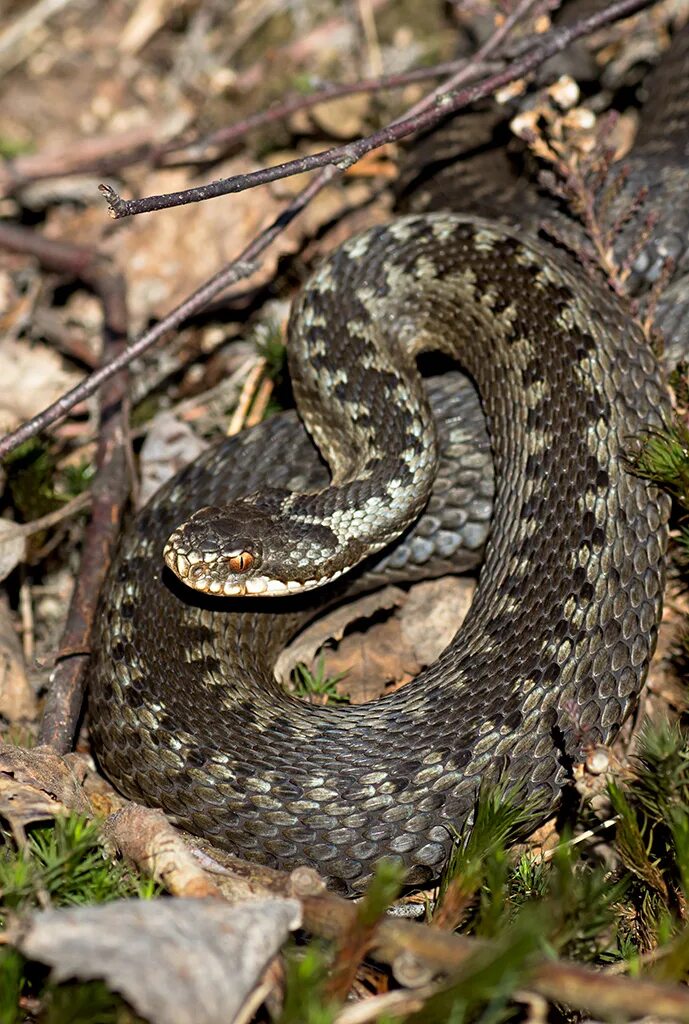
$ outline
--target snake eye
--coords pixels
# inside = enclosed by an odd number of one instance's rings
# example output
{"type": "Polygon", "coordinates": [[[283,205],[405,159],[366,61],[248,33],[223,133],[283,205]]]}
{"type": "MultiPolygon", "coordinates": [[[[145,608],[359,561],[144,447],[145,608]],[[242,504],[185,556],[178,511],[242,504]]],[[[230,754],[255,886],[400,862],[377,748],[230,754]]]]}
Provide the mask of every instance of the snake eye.
{"type": "Polygon", "coordinates": [[[254,563],[254,557],[250,552],[242,551],[237,555],[231,556],[228,560],[230,570],[235,573],[245,573],[251,568],[254,563]]]}

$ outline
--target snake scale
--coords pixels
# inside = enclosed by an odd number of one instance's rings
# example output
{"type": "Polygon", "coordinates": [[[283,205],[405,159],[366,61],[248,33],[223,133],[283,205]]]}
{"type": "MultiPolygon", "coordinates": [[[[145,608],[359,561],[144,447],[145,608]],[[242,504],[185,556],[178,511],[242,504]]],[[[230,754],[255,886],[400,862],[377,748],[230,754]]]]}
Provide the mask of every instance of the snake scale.
{"type": "Polygon", "coordinates": [[[312,864],[340,891],[361,892],[381,855],[400,858],[414,884],[436,877],[451,846],[453,830],[469,819],[481,780],[502,778],[517,784],[545,812],[554,806],[571,766],[592,743],[609,743],[638,697],[654,647],[661,606],[669,502],[631,472],[624,456],[632,438],[662,425],[668,405],[659,367],[639,329],[602,281],[591,280],[567,255],[523,231],[461,214],[411,214],[348,240],[318,267],[293,306],[289,332],[290,373],[308,430],[331,464],[332,482],[296,414],[284,413],[211,449],[162,488],[124,531],[102,596],[94,637],[89,712],[93,739],[103,769],[126,795],[164,808],[178,824],[242,856],[283,867],[312,864]],[[436,662],[401,690],[359,707],[313,707],[295,698],[275,683],[272,670],[279,649],[325,602],[385,579],[415,578],[470,564],[487,534],[493,490],[490,456],[495,466],[494,510],[478,590],[464,626],[436,662]],[[417,355],[438,350],[461,365],[477,385],[491,440],[488,444],[472,391],[454,374],[422,384],[414,372],[417,355]],[[202,510],[230,504],[230,515],[202,510]]]}

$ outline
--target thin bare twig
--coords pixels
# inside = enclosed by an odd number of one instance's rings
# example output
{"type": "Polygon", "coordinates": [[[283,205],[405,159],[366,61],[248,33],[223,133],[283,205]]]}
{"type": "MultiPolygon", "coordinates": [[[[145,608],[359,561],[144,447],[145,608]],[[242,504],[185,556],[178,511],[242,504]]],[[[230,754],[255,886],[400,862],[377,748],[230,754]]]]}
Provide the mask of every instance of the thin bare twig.
{"type": "MultiPolygon", "coordinates": [[[[112,376],[124,368],[158,341],[169,331],[177,328],[189,318],[205,308],[212,298],[253,271],[256,259],[336,174],[335,168],[326,168],[324,173],[310,183],[279,215],[268,228],[264,229],[243,251],[237,259],[226,265],[113,360],[99,368],[45,409],[13,432],[0,439],[0,459],[20,444],[39,433],[50,425],[63,419],[72,407],[94,393],[112,376]]],[[[0,245],[3,244],[3,228],[0,224],[0,245]]]]}
{"type": "MultiPolygon", "coordinates": [[[[251,271],[257,258],[325,186],[349,166],[351,161],[341,161],[338,165],[327,164],[277,218],[246,247],[236,260],[228,264],[146,332],[119,356],[93,373],[51,405],[13,432],[0,439],[0,459],[23,442],[64,417],[72,407],[92,394],[108,379],[156,343],[170,330],[176,329],[186,320],[207,306],[212,299],[251,271]]],[[[576,39],[610,21],[627,16],[648,5],[651,0],[618,0],[603,11],[550,35],[540,46],[521,62],[475,86],[468,87],[450,98],[436,97],[431,112],[398,122],[398,127],[412,120],[417,127],[424,118],[424,128],[442,119],[449,111],[458,109],[518,78],[524,73],[525,61],[530,70],[576,39]]],[[[0,224],[0,245],[4,242],[0,224]]],[[[381,144],[388,141],[387,134],[381,144]]],[[[390,126],[386,131],[396,130],[390,126]]],[[[363,143],[369,144],[371,137],[363,143]]]]}
{"type": "Polygon", "coordinates": [[[13,524],[18,535],[31,536],[54,526],[85,508],[90,504],[91,496],[89,492],[79,494],[55,510],[29,522],[13,524]]]}
{"type": "MultiPolygon", "coordinates": [[[[512,30],[528,13],[534,5],[535,0],[520,0],[513,10],[495,30],[468,62],[464,63],[446,82],[442,83],[409,110],[396,124],[429,110],[435,105],[444,106],[447,96],[453,94],[455,90],[472,79],[472,70],[474,62],[481,64],[496,53],[512,30]]],[[[536,43],[533,50],[539,48],[536,43]]],[[[444,111],[444,116],[450,111],[444,111]]]]}
{"type": "MultiPolygon", "coordinates": [[[[0,166],[0,192],[10,194],[32,182],[57,177],[63,177],[90,172],[108,174],[145,160],[164,166],[208,158],[208,151],[222,152],[254,129],[284,120],[295,113],[340,98],[358,94],[400,89],[407,85],[453,74],[467,63],[465,59],[415,69],[402,73],[337,85],[328,85],[305,96],[295,96],[205,136],[185,140],[177,137],[165,142],[155,141],[161,136],[159,126],[150,125],[117,135],[83,139],[67,149],[21,155],[4,161],[0,166]]],[[[494,70],[488,63],[476,64],[471,64],[471,79],[494,70]]]]}
{"type": "MultiPolygon", "coordinates": [[[[682,985],[661,983],[642,977],[618,977],[603,973],[589,966],[545,957],[534,962],[528,981],[529,991],[551,1002],[561,1003],[606,1019],[634,1019],[647,1014],[689,1023],[689,993],[682,985]]],[[[269,895],[286,896],[300,901],[303,913],[303,927],[308,933],[342,944],[356,930],[359,913],[358,906],[326,890],[323,882],[313,869],[302,867],[288,873],[241,860],[231,855],[213,851],[219,859],[203,858],[225,896],[231,899],[269,895]]],[[[446,987],[465,971],[468,961],[479,952],[488,953],[494,946],[492,941],[443,931],[397,918],[386,917],[377,922],[369,944],[372,959],[393,966],[404,956],[414,959],[430,978],[438,979],[437,988],[446,987]]],[[[424,986],[416,994],[423,999],[435,989],[424,986]]]]}
{"type": "Polygon", "coordinates": [[[604,9],[571,25],[549,31],[531,51],[505,69],[478,83],[459,90],[445,86],[433,93],[430,101],[424,100],[415,110],[420,111],[406,116],[361,139],[276,165],[176,192],[124,201],[110,185],[99,186],[115,219],[203,201],[238,192],[290,176],[328,166],[336,167],[343,172],[372,150],[433,126],[443,117],[487,96],[526,75],[575,40],[614,20],[628,16],[649,5],[652,0],[617,0],[604,9]]]}
{"type": "MultiPolygon", "coordinates": [[[[209,149],[214,147],[225,148],[238,141],[254,129],[281,121],[296,113],[306,110],[323,103],[354,95],[400,89],[408,85],[454,74],[468,64],[465,58],[461,60],[442,63],[428,67],[417,68],[407,72],[366,79],[351,83],[330,84],[305,96],[294,96],[232,124],[190,141],[172,140],[163,146],[160,151],[163,156],[183,150],[185,158],[198,159],[209,149]]],[[[484,63],[475,64],[472,57],[471,62],[471,77],[475,78],[494,70],[484,63]]]]}
{"type": "Polygon", "coordinates": [[[149,125],[116,135],[80,140],[68,148],[63,147],[59,150],[27,154],[4,160],[0,166],[0,189],[5,194],[9,194],[31,182],[49,178],[80,174],[90,171],[106,174],[149,157],[155,150],[155,138],[160,126],[149,125]]]}
{"type": "MultiPolygon", "coordinates": [[[[41,741],[61,753],[71,749],[83,702],[88,645],[96,601],[109,560],[110,547],[118,529],[120,512],[129,490],[119,409],[125,390],[124,380],[116,376],[101,395],[101,426],[97,458],[99,473],[90,495],[92,513],[83,546],[80,573],[71,599],[57,665],[53,673],[41,728],[41,741]]],[[[125,280],[97,253],[77,246],[48,240],[26,229],[16,228],[12,235],[15,249],[33,253],[50,269],[69,272],[87,282],[100,297],[104,310],[103,357],[125,345],[127,334],[125,280]]]]}

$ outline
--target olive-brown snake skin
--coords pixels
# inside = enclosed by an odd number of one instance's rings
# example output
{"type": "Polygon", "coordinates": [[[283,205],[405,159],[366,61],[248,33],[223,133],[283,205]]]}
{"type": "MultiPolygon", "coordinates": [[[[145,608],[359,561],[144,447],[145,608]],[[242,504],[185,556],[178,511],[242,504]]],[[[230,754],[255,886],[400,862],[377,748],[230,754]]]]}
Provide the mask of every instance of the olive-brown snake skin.
{"type": "Polygon", "coordinates": [[[347,241],[318,268],[295,303],[290,328],[290,369],[312,433],[325,452],[328,425],[336,427],[332,463],[338,488],[322,492],[328,478],[295,414],[283,414],[211,450],[162,489],[124,532],[104,593],[95,634],[90,703],[91,729],[100,762],[124,794],[165,809],[177,823],[242,856],[284,867],[310,863],[342,891],[361,891],[381,855],[400,857],[413,883],[436,877],[451,846],[452,830],[467,821],[481,780],[501,777],[519,784],[545,811],[553,806],[572,766],[590,744],[609,742],[637,699],[653,651],[661,609],[668,501],[630,471],[625,458],[631,439],[662,425],[668,407],[661,375],[644,337],[603,282],[590,279],[568,256],[520,231],[464,216],[438,213],[407,216],[347,241]],[[368,580],[432,574],[460,564],[483,541],[492,487],[475,405],[460,419],[455,375],[425,390],[412,373],[415,356],[428,348],[451,355],[475,381],[488,422],[496,480],[493,519],[476,597],[461,631],[434,664],[403,689],[366,705],[347,708],[309,706],[283,691],[271,677],[277,651],[332,593],[363,588],[368,580]],[[192,569],[202,548],[223,562],[225,539],[240,575],[265,581],[282,575],[293,582],[337,578],[323,590],[276,597],[215,597],[183,586],[162,563],[168,536],[198,509],[258,494],[226,524],[212,518],[210,540],[194,530],[179,564],[192,569]],[[408,528],[401,549],[390,546],[392,518],[408,528]],[[363,566],[337,579],[349,561],[364,557],[363,566]],[[253,522],[260,531],[260,547],[251,550],[253,522]],[[254,550],[246,564],[236,553],[254,550]],[[317,496],[291,498],[293,490],[317,496]]]}

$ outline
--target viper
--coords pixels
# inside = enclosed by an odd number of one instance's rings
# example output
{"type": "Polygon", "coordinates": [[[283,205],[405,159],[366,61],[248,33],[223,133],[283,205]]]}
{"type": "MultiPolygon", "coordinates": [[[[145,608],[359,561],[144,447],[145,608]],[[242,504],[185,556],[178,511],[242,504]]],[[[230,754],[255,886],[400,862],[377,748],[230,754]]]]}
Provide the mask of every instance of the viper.
{"type": "Polygon", "coordinates": [[[572,766],[592,744],[609,743],[636,702],[653,652],[661,610],[669,507],[667,499],[634,472],[629,460],[632,439],[665,425],[669,409],[661,372],[643,333],[601,277],[588,276],[569,254],[536,238],[532,231],[457,213],[410,214],[348,240],[318,267],[294,303],[289,326],[289,370],[300,414],[284,413],[209,450],[162,488],[124,530],[101,600],[94,636],[89,705],[91,732],[104,771],[127,796],[164,808],[178,824],[242,856],[283,867],[311,864],[342,892],[361,892],[382,855],[401,859],[411,883],[436,877],[485,780],[507,780],[544,814],[554,807],[572,766]],[[272,677],[277,653],[323,605],[381,582],[436,574],[471,563],[488,535],[476,596],[465,623],[437,661],[400,691],[358,707],[313,707],[285,691],[272,677]],[[483,417],[469,387],[455,372],[430,382],[417,375],[417,357],[424,351],[440,352],[460,365],[478,388],[483,417]]]}

